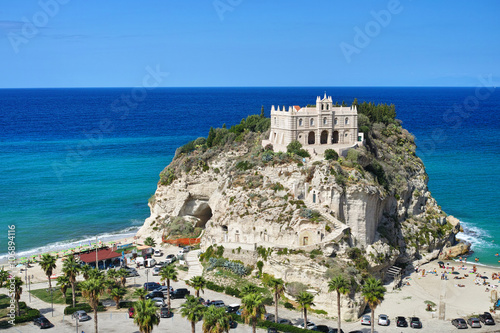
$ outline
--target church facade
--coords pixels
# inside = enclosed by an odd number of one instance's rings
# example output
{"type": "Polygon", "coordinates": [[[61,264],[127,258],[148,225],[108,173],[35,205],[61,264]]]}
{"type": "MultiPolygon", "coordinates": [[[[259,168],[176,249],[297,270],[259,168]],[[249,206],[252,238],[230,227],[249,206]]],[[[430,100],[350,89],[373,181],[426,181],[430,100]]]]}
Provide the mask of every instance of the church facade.
{"type": "Polygon", "coordinates": [[[348,106],[337,106],[333,105],[331,96],[326,97],[326,92],[323,98],[318,96],[316,100],[316,105],[303,107],[297,106],[290,106],[287,111],[283,105],[283,108],[271,106],[271,127],[269,139],[263,141],[263,145],[272,144],[275,151],[285,151],[288,144],[295,140],[300,142],[304,148],[312,152],[322,153],[327,149],[335,149],[339,154],[343,151],[347,149],[363,142],[363,133],[358,132],[358,126],[357,105],[348,106]]]}

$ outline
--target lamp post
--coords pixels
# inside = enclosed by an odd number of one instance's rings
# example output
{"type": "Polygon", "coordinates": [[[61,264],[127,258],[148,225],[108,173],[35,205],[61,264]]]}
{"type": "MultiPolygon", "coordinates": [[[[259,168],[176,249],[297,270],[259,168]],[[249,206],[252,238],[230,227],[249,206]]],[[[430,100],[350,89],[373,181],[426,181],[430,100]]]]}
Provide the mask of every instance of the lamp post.
{"type": "Polygon", "coordinates": [[[148,277],[149,269],[148,267],[145,271],[146,275],[146,281],[148,284],[148,277]]]}
{"type": "Polygon", "coordinates": [[[79,321],[78,316],[75,316],[76,326],[76,333],[79,333],[78,326],[79,321]]]}
{"type": "Polygon", "coordinates": [[[51,298],[51,306],[52,318],[53,316],[53,292],[55,288],[49,288],[45,291],[50,292],[51,298]]]}

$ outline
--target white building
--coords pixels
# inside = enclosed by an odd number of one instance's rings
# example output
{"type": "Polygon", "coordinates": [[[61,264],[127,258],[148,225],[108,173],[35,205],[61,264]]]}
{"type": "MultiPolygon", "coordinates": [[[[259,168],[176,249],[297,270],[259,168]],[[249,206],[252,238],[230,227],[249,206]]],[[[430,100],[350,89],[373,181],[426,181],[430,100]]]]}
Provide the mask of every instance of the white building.
{"type": "Polygon", "coordinates": [[[271,128],[270,135],[268,140],[263,140],[263,146],[271,143],[275,151],[286,151],[288,144],[295,140],[299,141],[305,149],[311,152],[322,153],[327,149],[334,149],[340,154],[348,150],[347,149],[363,142],[363,133],[358,132],[357,106],[344,107],[333,105],[331,96],[326,97],[326,92],[324,98],[317,97],[316,105],[303,107],[297,106],[289,106],[288,109],[272,106],[271,111],[271,128]]]}

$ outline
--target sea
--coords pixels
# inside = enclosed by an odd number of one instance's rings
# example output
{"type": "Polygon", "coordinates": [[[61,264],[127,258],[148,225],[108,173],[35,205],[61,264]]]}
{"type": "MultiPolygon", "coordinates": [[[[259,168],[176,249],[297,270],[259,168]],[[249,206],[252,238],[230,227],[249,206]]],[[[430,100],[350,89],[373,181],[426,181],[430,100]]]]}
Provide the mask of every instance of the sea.
{"type": "Polygon", "coordinates": [[[499,258],[494,255],[500,251],[500,97],[499,88],[481,86],[478,80],[478,87],[447,88],[443,87],[298,87],[158,88],[146,90],[138,88],[0,89],[0,259],[5,259],[8,249],[8,229],[13,227],[16,256],[21,257],[81,245],[95,240],[104,241],[132,236],[149,215],[148,200],[155,192],[160,173],[171,161],[177,148],[189,141],[208,134],[209,128],[236,124],[248,115],[259,114],[262,105],[268,117],[272,106],[315,104],[316,96],[330,95],[333,100],[350,104],[353,100],[395,104],[398,118],[416,138],[418,155],[424,162],[429,178],[429,190],[445,212],[456,217],[462,222],[464,231],[458,237],[471,243],[474,253],[470,256],[479,258],[481,264],[500,266],[499,258]]]}

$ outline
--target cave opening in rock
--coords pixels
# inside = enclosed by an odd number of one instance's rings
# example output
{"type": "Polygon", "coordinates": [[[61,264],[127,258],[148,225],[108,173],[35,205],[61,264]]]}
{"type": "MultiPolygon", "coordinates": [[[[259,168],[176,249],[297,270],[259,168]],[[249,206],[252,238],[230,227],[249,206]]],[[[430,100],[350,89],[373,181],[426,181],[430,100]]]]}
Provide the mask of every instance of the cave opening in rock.
{"type": "Polygon", "coordinates": [[[210,220],[213,215],[212,212],[211,207],[207,204],[209,203],[202,203],[198,208],[195,213],[194,216],[200,220],[196,223],[195,227],[199,227],[204,228],[208,220],[210,220]]]}

